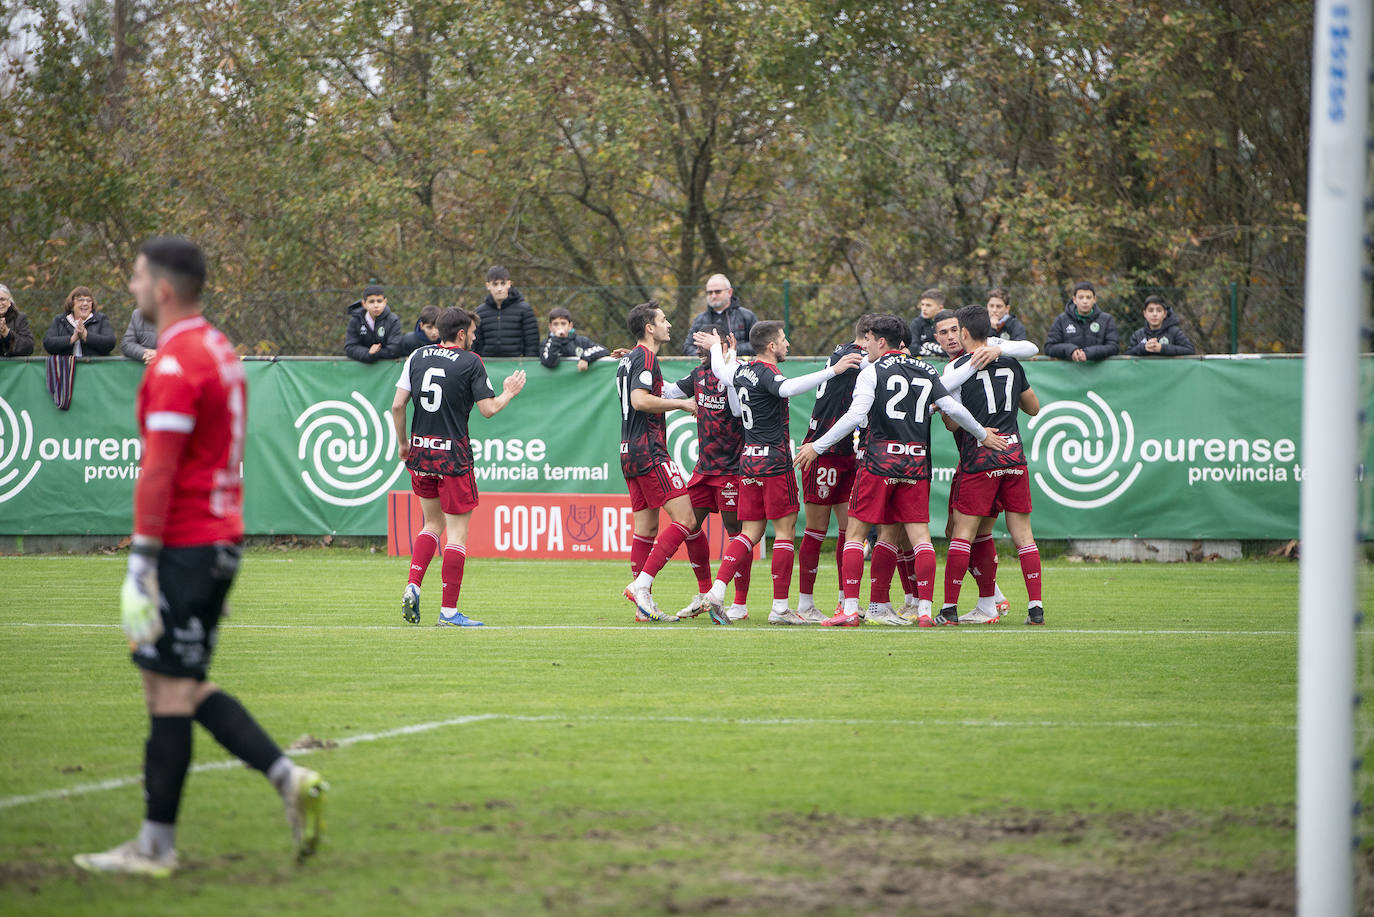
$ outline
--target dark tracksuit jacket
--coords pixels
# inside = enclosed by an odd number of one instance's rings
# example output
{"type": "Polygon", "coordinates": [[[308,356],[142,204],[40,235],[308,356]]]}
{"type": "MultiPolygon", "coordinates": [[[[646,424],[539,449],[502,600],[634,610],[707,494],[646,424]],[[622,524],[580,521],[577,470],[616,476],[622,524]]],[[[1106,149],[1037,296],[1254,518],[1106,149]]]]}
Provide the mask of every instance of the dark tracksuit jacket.
{"type": "Polygon", "coordinates": [[[1113,318],[1095,305],[1091,313],[1085,316],[1080,315],[1075,304],[1071,300],[1051,326],[1046,338],[1045,353],[1052,358],[1071,359],[1074,350],[1081,348],[1089,361],[1097,361],[1119,354],[1118,334],[1113,318]]]}
{"type": "Polygon", "coordinates": [[[1018,341],[1024,341],[1028,339],[1026,325],[1009,312],[1001,326],[992,328],[992,333],[1003,340],[1018,341]]]}
{"type": "Polygon", "coordinates": [[[737,347],[736,351],[739,356],[754,356],[754,351],[749,340],[749,333],[757,320],[755,313],[743,307],[740,302],[737,294],[732,294],[730,304],[718,313],[708,308],[695,317],[688,331],[682,350],[683,355],[693,356],[697,355],[697,348],[693,340],[695,333],[716,330],[723,342],[727,342],[730,334],[735,334],[737,347]]]}
{"type": "Polygon", "coordinates": [[[344,351],[349,358],[366,363],[395,359],[402,355],[403,335],[399,318],[387,307],[375,321],[375,327],[369,329],[366,312],[360,300],[347,307],[348,321],[344,351]],[[383,346],[374,354],[368,353],[371,346],[379,343],[383,346]]]}
{"type": "Polygon", "coordinates": [[[1171,309],[1166,309],[1166,317],[1158,331],[1150,329],[1148,324],[1136,330],[1131,337],[1126,354],[1136,356],[1166,356],[1191,355],[1196,353],[1195,347],[1185,334],[1177,317],[1171,309]],[[1158,339],[1161,343],[1160,353],[1151,353],[1145,349],[1145,343],[1152,339],[1158,339]]]}
{"type": "Polygon", "coordinates": [[[551,334],[547,337],[541,349],[540,358],[541,364],[551,369],[556,369],[561,359],[566,358],[585,360],[590,363],[609,355],[609,350],[603,346],[595,343],[585,336],[571,333],[566,337],[558,337],[551,334]]]}

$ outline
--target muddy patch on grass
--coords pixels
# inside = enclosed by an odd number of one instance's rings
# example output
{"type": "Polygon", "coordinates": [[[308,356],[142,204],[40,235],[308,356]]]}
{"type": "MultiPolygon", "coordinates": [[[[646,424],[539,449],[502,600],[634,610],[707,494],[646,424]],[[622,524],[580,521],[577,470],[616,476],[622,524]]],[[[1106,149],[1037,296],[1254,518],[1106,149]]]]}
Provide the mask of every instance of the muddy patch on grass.
{"type": "MultiPolygon", "coordinates": [[[[949,915],[1044,915],[1048,917],[1204,914],[1225,917],[1292,914],[1295,901],[1294,877],[1285,857],[1276,851],[1243,870],[1201,865],[1218,859],[1205,846],[1212,833],[1240,825],[1274,831],[1277,839],[1293,829],[1290,817],[1280,813],[1230,814],[1212,817],[1176,813],[1079,815],[1065,816],[1017,812],[984,817],[860,819],[816,815],[778,817],[771,828],[760,859],[791,867],[774,872],[728,866],[719,877],[742,892],[694,897],[670,894],[661,907],[670,913],[741,914],[771,913],[820,914],[839,913],[949,915]]],[[[1363,912],[1374,912],[1374,897],[1366,898],[1363,912]]]]}

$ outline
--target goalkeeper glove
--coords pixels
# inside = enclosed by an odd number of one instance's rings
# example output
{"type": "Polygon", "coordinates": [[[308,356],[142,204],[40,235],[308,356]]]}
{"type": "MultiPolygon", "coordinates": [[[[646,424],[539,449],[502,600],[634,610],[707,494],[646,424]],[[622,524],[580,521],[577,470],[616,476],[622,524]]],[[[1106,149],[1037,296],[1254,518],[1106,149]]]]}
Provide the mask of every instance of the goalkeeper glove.
{"type": "Polygon", "coordinates": [[[157,574],[157,559],[158,547],[156,543],[136,540],[130,551],[127,574],[121,590],[121,627],[131,642],[141,645],[153,644],[163,634],[164,626],[160,613],[160,595],[157,574]]]}

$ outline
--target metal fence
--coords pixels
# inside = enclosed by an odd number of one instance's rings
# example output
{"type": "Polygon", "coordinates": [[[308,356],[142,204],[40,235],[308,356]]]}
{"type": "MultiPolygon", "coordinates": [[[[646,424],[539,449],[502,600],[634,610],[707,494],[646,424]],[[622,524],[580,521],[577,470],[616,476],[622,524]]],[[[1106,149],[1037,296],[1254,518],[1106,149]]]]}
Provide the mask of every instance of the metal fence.
{"type": "MultiPolygon", "coordinates": [[[[1132,331],[1144,324],[1140,310],[1147,295],[1160,295],[1173,309],[1201,353],[1294,353],[1302,350],[1303,309],[1301,288],[1258,286],[1237,281],[1204,288],[1165,288],[1104,284],[1099,287],[1099,307],[1116,318],[1123,349],[1132,331]]],[[[323,289],[298,291],[224,291],[205,295],[206,312],[247,355],[329,355],[342,353],[347,306],[358,299],[358,290],[323,289]]],[[[795,355],[823,355],[848,336],[855,318],[866,312],[892,312],[909,320],[915,316],[923,286],[878,286],[798,284],[784,280],[780,283],[740,285],[736,291],[742,303],[760,317],[785,321],[795,355]]],[[[537,285],[520,288],[546,330],[547,312],[560,305],[572,311],[578,331],[612,347],[628,343],[625,316],[633,305],[652,297],[664,308],[674,326],[673,351],[678,352],[692,318],[706,307],[701,289],[537,285]]],[[[388,303],[409,332],[424,305],[476,307],[486,293],[480,283],[464,287],[387,286],[388,303]]],[[[1012,313],[1026,325],[1030,339],[1042,344],[1049,325],[1069,300],[1070,290],[1044,286],[1010,286],[1012,313]]],[[[40,351],[43,332],[61,310],[67,291],[11,289],[18,307],[27,314],[40,351]]],[[[96,290],[97,300],[121,336],[133,306],[127,290],[96,290]]],[[[985,284],[951,284],[943,286],[949,308],[987,301],[985,284]]]]}

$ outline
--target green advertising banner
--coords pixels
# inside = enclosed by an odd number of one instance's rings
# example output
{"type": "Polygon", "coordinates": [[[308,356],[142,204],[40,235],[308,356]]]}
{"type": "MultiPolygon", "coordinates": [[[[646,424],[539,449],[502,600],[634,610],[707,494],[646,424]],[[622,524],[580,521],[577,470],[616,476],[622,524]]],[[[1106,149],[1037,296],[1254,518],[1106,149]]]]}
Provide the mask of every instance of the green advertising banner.
{"type": "MultiPolygon", "coordinates": [[[[1035,532],[1039,538],[1293,538],[1298,530],[1302,359],[1111,360],[1098,364],[1030,362],[1026,372],[1043,405],[1038,418],[1022,417],[1022,433],[1032,476],[1035,532]]],[[[249,533],[385,535],[385,493],[410,486],[400,462],[388,413],[401,364],[364,365],[344,360],[245,361],[249,390],[248,435],[244,462],[246,523],[249,533]]],[[[143,366],[126,361],[80,363],[71,410],[57,411],[46,391],[43,362],[0,361],[0,534],[125,534],[130,529],[132,490],[141,453],[133,408],[143,366]]],[[[530,375],[526,389],[504,412],[487,421],[474,412],[471,428],[480,491],[595,494],[623,492],[618,462],[619,415],[612,362],[604,359],[580,374],[569,364],[551,372],[531,360],[489,363],[493,386],[521,367],[530,375]]],[[[937,426],[933,439],[932,530],[941,534],[956,455],[951,436],[937,426]]],[[[669,450],[689,473],[696,459],[695,420],[677,412],[668,417],[669,450]]],[[[792,435],[798,442],[806,429],[813,395],[791,399],[792,435]]],[[[664,378],[670,382],[688,373],[691,360],[664,360],[664,378]]],[[[782,367],[788,376],[813,371],[818,361],[790,361],[782,367]]]]}

